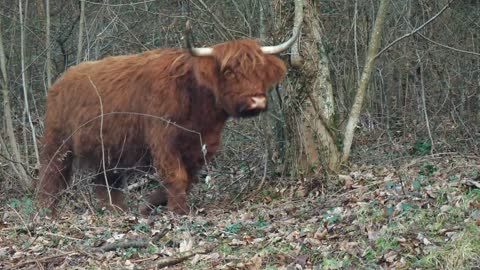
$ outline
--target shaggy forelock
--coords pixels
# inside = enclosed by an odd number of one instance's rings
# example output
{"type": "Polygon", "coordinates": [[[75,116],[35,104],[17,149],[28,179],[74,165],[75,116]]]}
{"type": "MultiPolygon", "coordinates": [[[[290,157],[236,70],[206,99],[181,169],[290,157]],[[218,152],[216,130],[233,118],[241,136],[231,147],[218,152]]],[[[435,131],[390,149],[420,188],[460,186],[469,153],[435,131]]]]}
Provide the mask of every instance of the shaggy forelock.
{"type": "Polygon", "coordinates": [[[241,41],[231,42],[220,44],[214,47],[214,54],[218,61],[222,70],[230,66],[234,66],[240,69],[240,72],[245,73],[250,72],[255,69],[256,65],[264,65],[265,61],[264,57],[257,42],[252,40],[239,40],[241,41]]]}

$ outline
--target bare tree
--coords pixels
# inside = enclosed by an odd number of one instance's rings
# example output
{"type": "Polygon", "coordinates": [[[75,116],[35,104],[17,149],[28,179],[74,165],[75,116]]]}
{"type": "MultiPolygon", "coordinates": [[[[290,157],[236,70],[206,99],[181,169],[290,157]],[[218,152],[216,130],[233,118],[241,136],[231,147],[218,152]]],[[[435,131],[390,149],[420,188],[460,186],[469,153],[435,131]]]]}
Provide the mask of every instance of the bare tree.
{"type": "Polygon", "coordinates": [[[46,0],[45,10],[46,16],[45,14],[46,24],[46,34],[45,38],[46,46],[46,58],[47,88],[50,88],[52,81],[52,77],[51,50],[52,52],[51,44],[50,31],[51,27],[50,16],[50,0],[46,0]]]}
{"type": "MultiPolygon", "coordinates": [[[[22,81],[24,100],[24,109],[26,114],[28,118],[29,125],[31,130],[32,140],[36,162],[36,166],[38,169],[40,165],[39,158],[39,154],[38,147],[36,139],[36,135],[35,128],[33,124],[29,106],[27,75],[26,77],[27,70],[25,64],[26,61],[25,56],[25,29],[26,17],[24,18],[23,14],[22,1],[24,0],[19,0],[19,8],[20,28],[21,44],[21,53],[22,81]]],[[[27,7],[25,7],[25,13],[27,13],[27,7]]]]}
{"type": "Polygon", "coordinates": [[[302,171],[307,173],[321,164],[330,171],[337,171],[342,161],[347,161],[353,138],[353,132],[358,121],[366,91],[380,43],[381,32],[385,19],[388,4],[387,0],[381,1],[374,27],[371,33],[371,39],[363,73],[359,85],[355,101],[351,111],[349,121],[346,126],[344,139],[343,158],[337,144],[336,133],[333,120],[335,113],[334,98],[330,75],[330,64],[322,39],[322,32],[318,15],[318,5],[314,1],[306,0],[305,22],[306,28],[302,43],[303,64],[291,80],[294,89],[290,92],[295,93],[296,98],[291,99],[287,108],[288,128],[290,134],[297,132],[298,136],[292,136],[296,142],[290,145],[295,148],[297,163],[301,165],[302,171]]]}
{"type": "Polygon", "coordinates": [[[306,70],[307,69],[316,75],[309,77],[311,88],[305,102],[304,115],[305,119],[301,129],[304,130],[304,143],[306,150],[306,154],[310,153],[309,162],[308,166],[312,167],[324,158],[324,162],[328,169],[334,171],[338,170],[339,156],[334,136],[330,130],[333,124],[332,120],[335,113],[333,90],[330,77],[330,66],[325,47],[323,46],[321,29],[319,20],[315,12],[315,5],[313,1],[307,1],[306,23],[309,31],[309,43],[305,42],[304,49],[309,61],[305,65],[306,70]]]}
{"type": "Polygon", "coordinates": [[[84,26],[85,22],[85,0],[80,0],[80,19],[79,24],[78,41],[77,50],[76,63],[79,64],[82,60],[83,39],[84,26]]]}
{"type": "Polygon", "coordinates": [[[17,174],[21,183],[21,187],[25,190],[31,189],[32,184],[31,180],[23,166],[20,153],[14,131],[14,128],[12,118],[12,113],[9,94],[8,76],[6,68],[6,59],[3,42],[2,29],[2,17],[0,17],[0,67],[2,75],[2,87],[3,99],[4,117],[6,125],[6,130],[9,141],[11,154],[10,154],[12,159],[10,163],[12,168],[17,174]]]}
{"type": "Polygon", "coordinates": [[[291,87],[290,91],[295,97],[289,100],[285,110],[288,133],[291,141],[296,141],[290,144],[295,157],[294,166],[299,165],[303,172],[309,171],[322,164],[328,169],[333,171],[337,170],[339,162],[339,155],[334,136],[330,130],[335,111],[333,95],[333,87],[331,83],[329,62],[326,51],[323,46],[321,30],[317,10],[317,4],[312,0],[305,1],[304,34],[301,41],[301,57],[297,57],[297,52],[292,47],[292,58],[291,62],[297,69],[298,74],[291,74],[289,82],[291,87]]]}
{"type": "Polygon", "coordinates": [[[350,113],[348,121],[345,128],[342,155],[341,161],[346,161],[349,157],[354,134],[360,115],[369,82],[380,45],[381,37],[381,32],[383,28],[388,8],[389,0],[381,0],[374,26],[372,30],[371,37],[365,62],[365,66],[362,73],[360,81],[350,113]]]}

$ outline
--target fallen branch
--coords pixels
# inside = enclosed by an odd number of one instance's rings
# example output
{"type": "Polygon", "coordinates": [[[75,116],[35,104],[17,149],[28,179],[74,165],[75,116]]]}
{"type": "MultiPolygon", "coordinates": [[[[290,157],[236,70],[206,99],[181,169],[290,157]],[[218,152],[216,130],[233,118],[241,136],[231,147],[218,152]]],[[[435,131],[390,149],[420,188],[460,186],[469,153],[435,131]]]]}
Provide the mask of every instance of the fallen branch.
{"type": "Polygon", "coordinates": [[[118,242],[106,245],[99,248],[92,249],[95,251],[100,251],[104,252],[113,251],[117,249],[138,248],[146,248],[149,246],[150,242],[149,240],[135,240],[131,241],[128,241],[118,242]]]}
{"type": "Polygon", "coordinates": [[[127,190],[130,191],[137,189],[149,183],[150,179],[146,178],[142,178],[141,180],[132,184],[127,187],[127,190]]]}
{"type": "Polygon", "coordinates": [[[80,238],[78,238],[60,234],[56,233],[52,233],[47,231],[37,231],[34,225],[29,223],[28,227],[23,226],[8,228],[4,228],[0,230],[1,231],[10,231],[14,232],[18,234],[29,234],[30,237],[38,236],[42,235],[43,236],[49,236],[58,237],[75,241],[83,240],[80,238]]]}
{"type": "Polygon", "coordinates": [[[178,254],[168,257],[157,260],[154,266],[151,267],[157,266],[155,267],[160,268],[161,268],[174,265],[184,261],[191,257],[192,257],[198,254],[205,254],[209,253],[218,245],[214,244],[211,244],[213,245],[208,245],[200,247],[187,251],[178,253],[178,254]]]}
{"type": "Polygon", "coordinates": [[[38,258],[29,260],[16,264],[13,268],[19,268],[26,265],[34,263],[43,263],[56,258],[70,256],[75,255],[79,255],[77,252],[73,251],[71,252],[70,252],[59,254],[52,255],[38,258]]]}
{"type": "Polygon", "coordinates": [[[480,189],[480,182],[479,182],[472,180],[466,180],[461,182],[463,183],[463,184],[467,186],[475,188],[480,189]]]}
{"type": "Polygon", "coordinates": [[[124,241],[108,244],[104,246],[98,248],[94,248],[93,251],[97,251],[104,252],[113,251],[117,249],[138,248],[147,248],[150,244],[151,242],[155,242],[159,240],[164,236],[165,236],[168,231],[169,230],[165,229],[164,230],[154,236],[153,238],[149,239],[134,240],[128,241],[124,241]]]}

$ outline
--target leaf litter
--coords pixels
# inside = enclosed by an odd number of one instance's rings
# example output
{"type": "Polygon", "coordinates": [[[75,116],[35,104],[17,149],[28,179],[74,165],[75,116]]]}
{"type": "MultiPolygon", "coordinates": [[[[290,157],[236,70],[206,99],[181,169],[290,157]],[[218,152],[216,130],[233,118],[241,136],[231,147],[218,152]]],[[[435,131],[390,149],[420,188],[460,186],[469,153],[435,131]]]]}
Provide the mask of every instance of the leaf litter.
{"type": "Polygon", "coordinates": [[[425,269],[472,269],[480,264],[480,197],[478,174],[478,160],[459,157],[449,157],[441,160],[422,160],[399,168],[359,165],[355,165],[322,185],[326,190],[313,189],[302,181],[293,180],[266,184],[262,192],[247,200],[225,203],[202,197],[204,191],[195,190],[196,201],[189,216],[178,216],[164,211],[147,219],[133,214],[103,213],[64,211],[62,216],[55,220],[23,211],[21,205],[6,205],[1,208],[0,237],[0,269],[96,269],[155,269],[166,267],[173,269],[425,269]],[[304,197],[290,191],[294,185],[303,185],[304,197]]]}

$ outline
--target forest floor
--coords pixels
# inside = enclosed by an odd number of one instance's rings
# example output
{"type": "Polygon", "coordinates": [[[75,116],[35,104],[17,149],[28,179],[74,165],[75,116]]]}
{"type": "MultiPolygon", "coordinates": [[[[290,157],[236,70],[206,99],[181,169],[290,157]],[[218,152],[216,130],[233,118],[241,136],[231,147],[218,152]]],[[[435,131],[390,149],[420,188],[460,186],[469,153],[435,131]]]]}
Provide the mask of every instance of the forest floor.
{"type": "MultiPolygon", "coordinates": [[[[0,230],[0,269],[155,269],[167,266],[171,269],[480,269],[480,157],[449,154],[411,159],[401,166],[353,165],[340,175],[327,180],[317,180],[313,188],[300,181],[290,185],[281,179],[267,182],[260,192],[242,200],[232,199],[238,191],[222,197],[205,196],[209,191],[205,182],[193,191],[194,200],[191,215],[179,216],[166,212],[145,219],[131,214],[113,214],[106,212],[77,211],[65,209],[55,221],[33,213],[30,199],[10,199],[2,204],[0,230]],[[328,181],[329,185],[323,185],[321,181],[328,181]]],[[[7,194],[0,194],[4,198],[8,198],[7,194]]]]}

